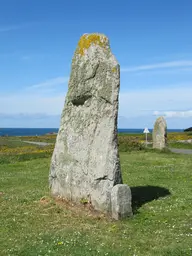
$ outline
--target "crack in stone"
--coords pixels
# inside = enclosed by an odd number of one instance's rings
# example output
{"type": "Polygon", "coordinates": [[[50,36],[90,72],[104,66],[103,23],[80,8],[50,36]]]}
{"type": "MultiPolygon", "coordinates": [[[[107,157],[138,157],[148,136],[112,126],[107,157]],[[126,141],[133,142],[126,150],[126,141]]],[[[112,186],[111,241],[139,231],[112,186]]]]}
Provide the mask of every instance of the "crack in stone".
{"type": "Polygon", "coordinates": [[[111,105],[113,104],[108,100],[105,98],[101,96],[99,97],[107,103],[111,105]]]}
{"type": "Polygon", "coordinates": [[[107,175],[102,176],[104,177],[100,177],[94,180],[98,181],[105,180],[107,179],[107,175]]]}
{"type": "Polygon", "coordinates": [[[56,173],[55,175],[51,175],[49,176],[53,179],[56,179],[57,177],[56,173]]]}
{"type": "Polygon", "coordinates": [[[114,181],[112,180],[114,179],[110,179],[109,180],[108,175],[105,175],[102,177],[96,178],[95,181],[100,182],[102,180],[114,181]]]}
{"type": "Polygon", "coordinates": [[[96,75],[97,71],[99,67],[100,62],[99,64],[98,62],[94,68],[93,67],[93,71],[92,75],[84,80],[85,82],[89,80],[94,78],[96,75]]]}

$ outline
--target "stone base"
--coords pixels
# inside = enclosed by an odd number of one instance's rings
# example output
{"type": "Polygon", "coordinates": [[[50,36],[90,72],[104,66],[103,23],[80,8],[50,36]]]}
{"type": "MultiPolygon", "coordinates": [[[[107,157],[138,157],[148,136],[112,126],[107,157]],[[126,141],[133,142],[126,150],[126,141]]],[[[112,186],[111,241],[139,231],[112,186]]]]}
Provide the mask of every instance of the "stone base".
{"type": "Polygon", "coordinates": [[[118,184],[114,186],[111,193],[111,200],[112,214],[112,218],[116,219],[117,220],[123,219],[127,217],[129,217],[133,215],[132,210],[131,201],[132,197],[131,195],[131,191],[128,185],[124,184],[118,184]]]}

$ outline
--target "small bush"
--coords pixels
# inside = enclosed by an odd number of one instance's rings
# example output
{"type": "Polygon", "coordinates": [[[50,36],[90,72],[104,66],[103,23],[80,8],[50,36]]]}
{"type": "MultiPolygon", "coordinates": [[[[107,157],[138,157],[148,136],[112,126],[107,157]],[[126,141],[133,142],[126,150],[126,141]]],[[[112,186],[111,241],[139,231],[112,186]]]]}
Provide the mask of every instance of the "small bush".
{"type": "Polygon", "coordinates": [[[168,133],[168,141],[174,141],[185,140],[192,139],[192,133],[188,132],[181,132],[179,133],[175,132],[171,132],[173,133],[168,133]]]}
{"type": "Polygon", "coordinates": [[[140,142],[138,138],[132,138],[128,136],[120,136],[118,137],[118,141],[119,151],[122,152],[127,152],[135,150],[133,151],[139,151],[145,149],[145,148],[144,144],[140,142]]]}

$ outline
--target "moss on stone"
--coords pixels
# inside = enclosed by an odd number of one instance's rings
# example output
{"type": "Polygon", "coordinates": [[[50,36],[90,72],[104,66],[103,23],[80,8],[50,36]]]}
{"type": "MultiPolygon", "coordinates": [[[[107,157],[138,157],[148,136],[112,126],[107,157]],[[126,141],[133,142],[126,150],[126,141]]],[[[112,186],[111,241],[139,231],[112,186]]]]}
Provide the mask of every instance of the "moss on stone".
{"type": "Polygon", "coordinates": [[[91,45],[92,44],[99,45],[101,47],[106,47],[108,41],[106,37],[104,35],[96,34],[88,34],[90,35],[84,34],[86,35],[83,35],[80,39],[78,43],[78,52],[80,55],[84,55],[84,51],[88,49],[91,45]]]}

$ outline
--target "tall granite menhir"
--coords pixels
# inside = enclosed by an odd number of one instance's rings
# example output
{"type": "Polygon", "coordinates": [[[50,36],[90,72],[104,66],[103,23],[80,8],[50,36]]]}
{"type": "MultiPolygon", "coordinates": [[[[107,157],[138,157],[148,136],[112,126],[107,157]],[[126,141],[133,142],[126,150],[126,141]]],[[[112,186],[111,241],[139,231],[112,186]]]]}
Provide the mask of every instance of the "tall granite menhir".
{"type": "Polygon", "coordinates": [[[94,33],[96,34],[85,34],[81,37],[73,57],[71,73],[64,107],[61,118],[60,128],[57,136],[56,143],[52,158],[49,179],[52,194],[56,196],[59,195],[69,200],[79,203],[82,198],[88,200],[95,209],[105,212],[117,211],[112,214],[117,219],[131,215],[131,193],[128,186],[120,187],[121,191],[118,192],[118,186],[113,194],[111,201],[111,192],[115,185],[122,184],[122,180],[118,150],[117,134],[118,101],[120,81],[120,67],[115,57],[111,52],[108,39],[105,35],[94,33]],[[121,202],[119,206],[115,196],[123,195],[130,196],[126,199],[124,197],[123,202],[127,200],[124,208],[121,202]],[[112,207],[113,201],[115,205],[112,207]]]}
{"type": "Polygon", "coordinates": [[[166,147],[167,145],[167,127],[166,120],[162,116],[158,118],[157,117],[156,123],[155,121],[152,137],[153,135],[153,148],[160,149],[162,149],[166,147]]]}

